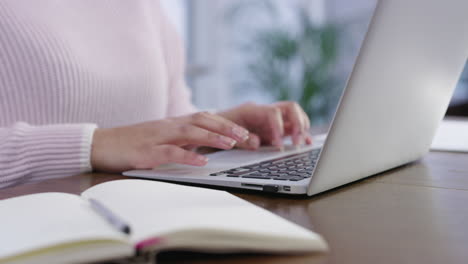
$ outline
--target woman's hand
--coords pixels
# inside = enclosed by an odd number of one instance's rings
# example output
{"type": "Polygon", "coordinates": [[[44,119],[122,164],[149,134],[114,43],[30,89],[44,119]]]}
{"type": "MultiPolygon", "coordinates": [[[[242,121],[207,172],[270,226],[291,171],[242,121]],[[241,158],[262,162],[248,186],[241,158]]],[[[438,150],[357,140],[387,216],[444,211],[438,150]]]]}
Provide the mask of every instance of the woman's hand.
{"type": "Polygon", "coordinates": [[[248,138],[249,133],[246,129],[223,117],[205,112],[201,112],[191,115],[138,124],[129,126],[105,129],[98,129],[94,132],[91,155],[91,164],[94,170],[113,172],[119,172],[131,169],[150,169],[162,164],[171,163],[178,163],[199,166],[203,166],[208,162],[206,157],[183,148],[193,146],[207,146],[222,149],[232,149],[236,144],[244,143],[248,138]]]}
{"type": "Polygon", "coordinates": [[[218,114],[234,122],[250,131],[249,140],[238,143],[238,147],[250,149],[257,149],[262,144],[270,144],[274,146],[281,147],[284,136],[291,136],[294,145],[299,145],[304,143],[311,144],[312,140],[309,133],[310,125],[310,120],[301,107],[297,103],[287,101],[266,105],[259,105],[252,103],[248,103],[224,112],[218,114]]]}

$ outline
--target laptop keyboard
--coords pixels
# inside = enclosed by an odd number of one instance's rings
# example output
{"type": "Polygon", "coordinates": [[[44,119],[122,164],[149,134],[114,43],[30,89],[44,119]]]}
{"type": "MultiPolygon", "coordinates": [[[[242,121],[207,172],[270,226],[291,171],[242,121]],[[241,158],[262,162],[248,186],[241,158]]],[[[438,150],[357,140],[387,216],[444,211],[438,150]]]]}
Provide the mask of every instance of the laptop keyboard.
{"type": "Polygon", "coordinates": [[[269,179],[283,181],[299,181],[311,177],[313,169],[315,166],[321,149],[315,149],[310,151],[261,162],[228,170],[210,174],[210,176],[224,176],[238,178],[269,179]]]}

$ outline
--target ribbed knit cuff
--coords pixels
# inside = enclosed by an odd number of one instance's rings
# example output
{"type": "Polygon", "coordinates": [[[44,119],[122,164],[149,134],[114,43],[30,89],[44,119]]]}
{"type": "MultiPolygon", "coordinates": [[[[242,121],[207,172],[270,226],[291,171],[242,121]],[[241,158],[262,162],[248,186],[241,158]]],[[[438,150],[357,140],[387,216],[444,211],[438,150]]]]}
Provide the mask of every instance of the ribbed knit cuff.
{"type": "Polygon", "coordinates": [[[7,135],[2,140],[5,145],[0,151],[0,160],[6,161],[8,165],[2,167],[0,174],[0,185],[9,185],[16,181],[22,182],[37,181],[46,179],[64,177],[86,172],[91,170],[90,158],[92,138],[97,125],[91,124],[67,124],[40,126],[31,126],[25,123],[17,123],[12,127],[10,127],[7,135]]]}

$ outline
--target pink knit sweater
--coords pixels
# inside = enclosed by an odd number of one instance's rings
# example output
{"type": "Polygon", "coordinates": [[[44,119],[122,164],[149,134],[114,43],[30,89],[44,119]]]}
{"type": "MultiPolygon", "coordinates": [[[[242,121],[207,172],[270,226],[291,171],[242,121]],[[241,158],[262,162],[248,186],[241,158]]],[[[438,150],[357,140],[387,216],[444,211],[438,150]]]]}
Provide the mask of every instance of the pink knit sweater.
{"type": "Polygon", "coordinates": [[[164,16],[157,0],[76,0],[72,1],[52,0],[1,0],[0,5],[0,188],[21,183],[68,176],[91,170],[90,153],[93,133],[96,127],[113,127],[184,114],[196,110],[190,102],[190,95],[185,85],[183,73],[184,66],[182,46],[172,27],[164,16]]]}

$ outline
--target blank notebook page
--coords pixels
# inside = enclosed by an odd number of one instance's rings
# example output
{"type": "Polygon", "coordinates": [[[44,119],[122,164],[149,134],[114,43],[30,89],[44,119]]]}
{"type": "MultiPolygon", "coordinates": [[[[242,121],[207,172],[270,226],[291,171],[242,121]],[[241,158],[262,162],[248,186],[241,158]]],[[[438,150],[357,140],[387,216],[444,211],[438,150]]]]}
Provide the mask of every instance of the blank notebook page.
{"type": "Polygon", "coordinates": [[[41,193],[36,194],[7,199],[0,202],[0,234],[2,238],[0,242],[0,257],[12,256],[21,253],[59,244],[83,241],[98,240],[121,241],[125,243],[126,237],[118,232],[101,217],[92,210],[86,201],[79,196],[63,193],[41,193]]]}
{"type": "Polygon", "coordinates": [[[230,233],[234,232],[254,236],[265,236],[291,238],[306,241],[317,241],[317,249],[323,249],[325,245],[320,236],[308,230],[287,221],[261,208],[255,206],[226,192],[214,190],[184,186],[153,181],[139,180],[119,180],[98,185],[86,191],[81,195],[98,199],[117,214],[125,218],[132,227],[131,239],[135,243],[156,235],[163,235],[168,233],[195,230],[216,230],[230,233]]]}

